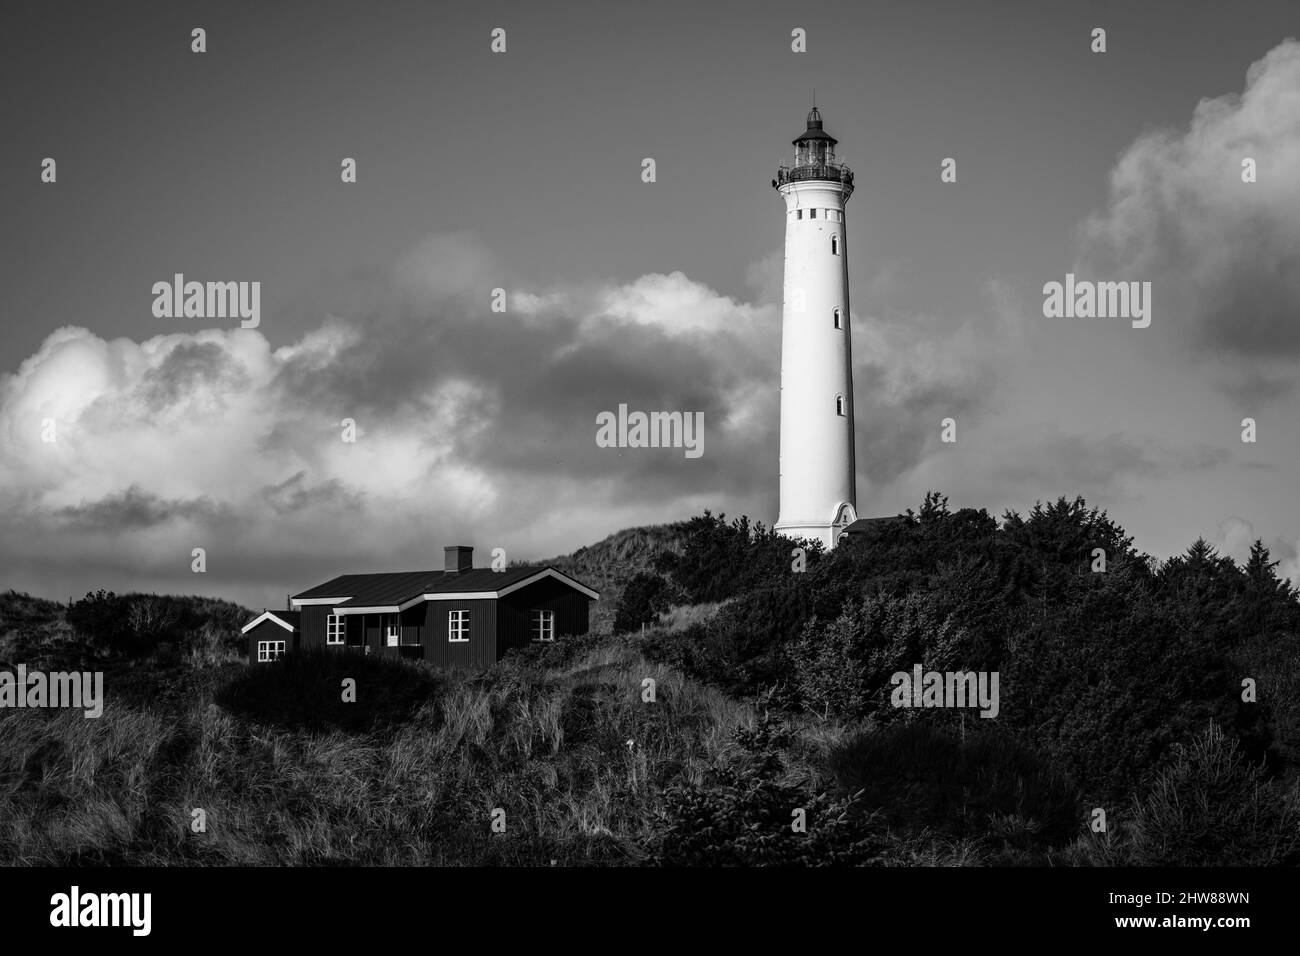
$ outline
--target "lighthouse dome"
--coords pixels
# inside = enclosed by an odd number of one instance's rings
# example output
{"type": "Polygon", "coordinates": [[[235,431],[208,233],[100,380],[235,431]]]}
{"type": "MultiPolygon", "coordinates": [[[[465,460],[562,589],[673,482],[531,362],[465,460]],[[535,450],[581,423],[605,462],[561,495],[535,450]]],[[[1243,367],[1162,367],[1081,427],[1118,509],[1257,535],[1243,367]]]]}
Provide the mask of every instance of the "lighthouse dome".
{"type": "Polygon", "coordinates": [[[806,130],[792,142],[796,145],[813,141],[824,141],[833,145],[838,141],[824,131],[822,117],[817,107],[813,106],[807,115],[806,130]]]}

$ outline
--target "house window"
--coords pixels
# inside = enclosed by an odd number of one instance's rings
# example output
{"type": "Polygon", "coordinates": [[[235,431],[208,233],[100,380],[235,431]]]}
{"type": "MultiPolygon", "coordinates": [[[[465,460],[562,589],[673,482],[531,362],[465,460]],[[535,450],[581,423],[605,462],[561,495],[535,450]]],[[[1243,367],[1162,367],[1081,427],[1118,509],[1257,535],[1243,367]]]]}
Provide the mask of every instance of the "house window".
{"type": "Polygon", "coordinates": [[[840,330],[843,328],[842,321],[842,314],[840,309],[837,308],[833,310],[833,321],[835,330],[840,330]]]}
{"type": "Polygon", "coordinates": [[[531,640],[536,641],[553,642],[555,637],[554,611],[535,609],[530,611],[530,630],[531,640]]]}
{"type": "Polygon", "coordinates": [[[386,645],[389,647],[398,647],[400,639],[400,626],[390,625],[386,629],[386,645]]]}
{"type": "Polygon", "coordinates": [[[844,397],[841,395],[836,395],[836,414],[839,416],[845,416],[845,412],[844,397]]]}
{"type": "Polygon", "coordinates": [[[454,610],[449,612],[449,642],[469,642],[469,610],[454,610]]]}
{"type": "Polygon", "coordinates": [[[833,255],[839,255],[839,240],[838,235],[831,235],[831,251],[833,255]]]}
{"type": "Polygon", "coordinates": [[[345,643],[345,629],[344,616],[340,615],[330,614],[327,618],[327,638],[326,643],[332,645],[338,645],[345,643]]]}
{"type": "Polygon", "coordinates": [[[257,658],[259,662],[268,662],[280,659],[284,655],[286,642],[282,640],[275,640],[271,641],[258,641],[258,656],[257,658]]]}

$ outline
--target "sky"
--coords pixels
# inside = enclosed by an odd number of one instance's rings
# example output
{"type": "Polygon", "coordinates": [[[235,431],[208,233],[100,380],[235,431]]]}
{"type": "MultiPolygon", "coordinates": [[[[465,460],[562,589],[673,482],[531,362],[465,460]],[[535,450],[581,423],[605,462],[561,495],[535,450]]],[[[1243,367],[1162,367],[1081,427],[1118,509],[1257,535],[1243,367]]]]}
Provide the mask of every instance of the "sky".
{"type": "Polygon", "coordinates": [[[343,572],[437,568],[448,543],[528,561],[567,552],[625,527],[679,520],[709,509],[772,523],[776,518],[783,203],[769,181],[790,156],[813,95],[857,182],[845,213],[853,331],[859,515],[894,515],[938,489],[957,507],[1026,511],[1037,501],[1080,495],[1124,526],[1140,550],[1165,558],[1202,536],[1239,561],[1257,536],[1300,583],[1300,17],[1288,2],[477,3],[19,3],[0,12],[0,59],[7,147],[0,156],[0,586],[62,599],[97,589],[213,594],[261,608],[343,572]],[[1067,277],[1152,283],[1152,321],[1044,317],[1043,286],[1067,277]],[[704,450],[598,448],[595,416],[619,407],[704,413],[704,450]],[[152,286],[178,273],[199,281],[260,281],[261,321],[155,316],[152,286]],[[357,182],[341,183],[342,158],[357,160],[357,182]],[[940,162],[956,159],[957,182],[940,182],[940,162]],[[207,52],[191,52],[192,28],[206,29],[207,52]],[[1242,182],[1242,158],[1256,160],[1256,182],[1242,182]],[[1106,53],[1091,52],[1095,27],[1106,29],[1106,53]],[[957,421],[957,442],[939,440],[947,417],[957,421]],[[807,52],[791,51],[793,29],[806,30],[807,52]],[[506,52],[490,50],[493,29],[506,30],[506,52]],[[44,158],[56,159],[56,182],[41,181],[44,158]],[[1256,420],[1257,441],[1240,440],[1245,417],[1256,420]]]}

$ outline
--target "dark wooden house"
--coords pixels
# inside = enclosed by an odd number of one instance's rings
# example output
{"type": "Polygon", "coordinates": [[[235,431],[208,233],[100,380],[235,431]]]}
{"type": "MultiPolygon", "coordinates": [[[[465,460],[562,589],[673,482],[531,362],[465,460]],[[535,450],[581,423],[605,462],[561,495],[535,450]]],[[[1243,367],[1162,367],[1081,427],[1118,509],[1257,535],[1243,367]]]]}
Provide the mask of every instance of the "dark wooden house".
{"type": "Polygon", "coordinates": [[[444,666],[487,666],[499,660],[509,649],[588,632],[590,602],[599,598],[598,593],[551,567],[513,567],[498,571],[472,567],[472,547],[446,547],[444,570],[344,575],[290,597],[291,611],[266,611],[245,626],[250,663],[268,662],[295,650],[312,648],[417,659],[444,666]]]}

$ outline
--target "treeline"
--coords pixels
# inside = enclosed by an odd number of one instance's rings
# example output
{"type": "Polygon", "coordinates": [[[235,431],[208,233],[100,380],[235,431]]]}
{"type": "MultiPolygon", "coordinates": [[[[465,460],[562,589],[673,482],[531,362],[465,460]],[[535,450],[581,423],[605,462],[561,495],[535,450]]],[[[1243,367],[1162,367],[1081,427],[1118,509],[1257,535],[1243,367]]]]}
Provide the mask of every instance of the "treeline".
{"type": "Polygon", "coordinates": [[[1160,563],[1134,549],[1132,539],[1100,510],[1077,498],[1036,505],[1026,516],[1009,511],[1000,523],[982,509],[949,510],[946,497],[930,492],[920,508],[854,536],[829,553],[813,546],[800,558],[791,542],[765,527],[706,513],[688,522],[684,546],[629,582],[616,613],[622,630],[661,614],[670,604],[726,601],[718,615],[675,634],[657,636],[645,652],[742,697],[760,697],[794,711],[884,728],[901,721],[975,729],[1041,755],[1090,801],[1114,801],[1133,793],[1148,776],[1175,766],[1179,744],[1191,744],[1212,727],[1222,728],[1234,753],[1269,779],[1295,774],[1300,716],[1292,702],[1300,683],[1300,600],[1259,540],[1242,567],[1198,539],[1184,554],[1160,563]],[[919,664],[926,670],[998,672],[1001,709],[995,719],[982,721],[974,710],[917,710],[892,707],[890,676],[919,664]]]}

